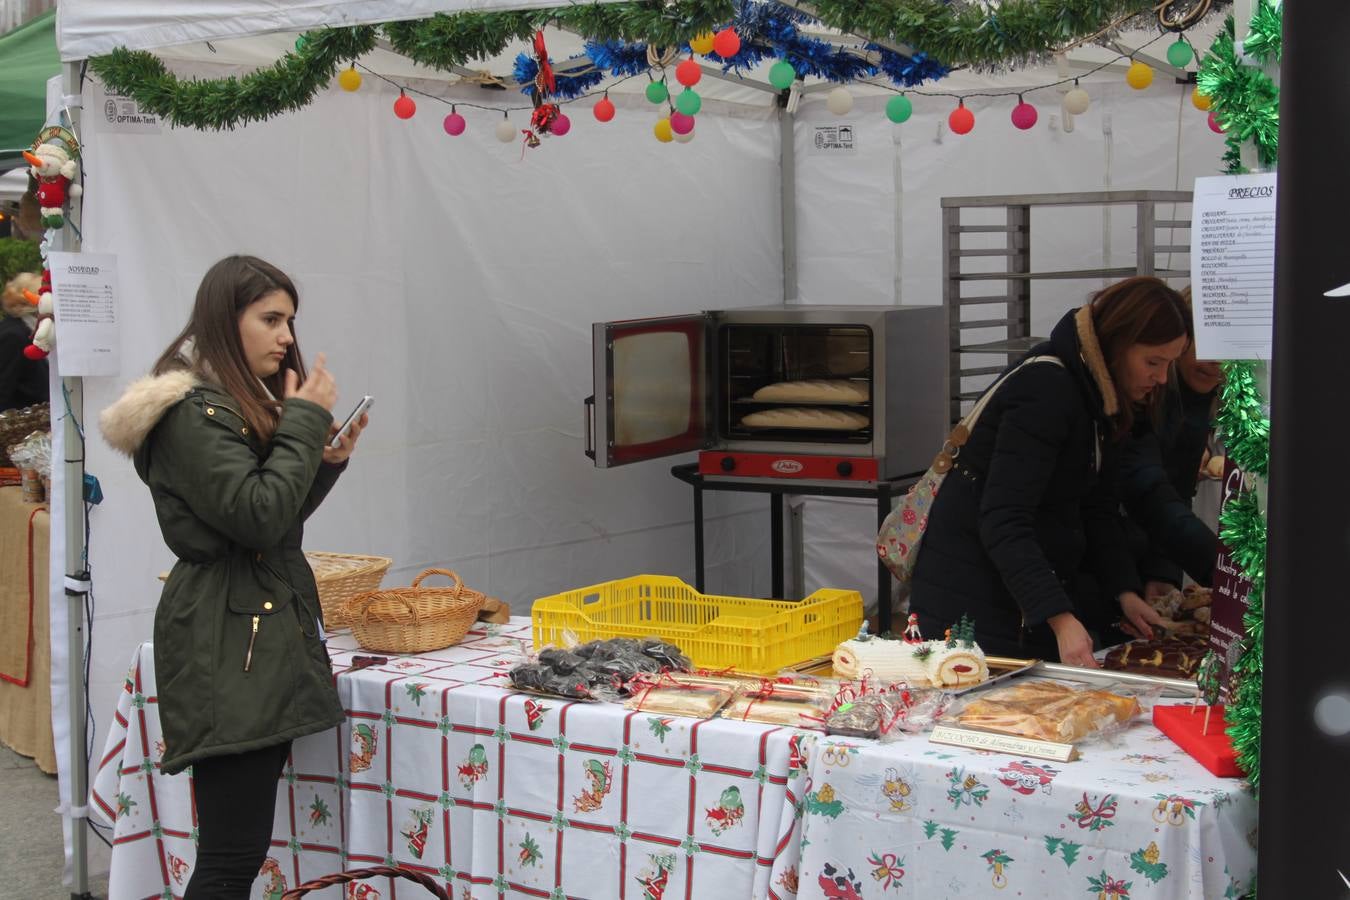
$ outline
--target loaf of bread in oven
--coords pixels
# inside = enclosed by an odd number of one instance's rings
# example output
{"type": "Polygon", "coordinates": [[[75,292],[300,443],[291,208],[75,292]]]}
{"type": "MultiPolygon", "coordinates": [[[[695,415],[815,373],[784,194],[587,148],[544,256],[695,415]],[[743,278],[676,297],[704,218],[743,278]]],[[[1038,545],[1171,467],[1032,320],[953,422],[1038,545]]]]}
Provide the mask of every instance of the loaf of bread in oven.
{"type": "Polygon", "coordinates": [[[774,383],[761,388],[753,394],[752,399],[759,401],[799,403],[835,403],[848,404],[869,402],[869,387],[867,383],[844,380],[802,380],[774,383]]]}
{"type": "Polygon", "coordinates": [[[867,416],[845,410],[789,407],[761,411],[749,414],[740,421],[743,426],[753,428],[783,428],[837,430],[858,430],[868,426],[869,420],[867,416]]]}

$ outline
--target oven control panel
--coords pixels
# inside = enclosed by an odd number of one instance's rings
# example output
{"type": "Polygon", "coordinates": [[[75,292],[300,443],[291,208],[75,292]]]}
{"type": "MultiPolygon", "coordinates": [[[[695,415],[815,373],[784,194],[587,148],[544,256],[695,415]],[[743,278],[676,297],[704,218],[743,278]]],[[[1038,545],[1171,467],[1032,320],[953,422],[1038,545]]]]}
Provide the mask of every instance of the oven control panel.
{"type": "Polygon", "coordinates": [[[699,473],[706,476],[725,476],[870,482],[878,479],[878,467],[876,458],[827,455],[767,453],[710,450],[699,453],[699,473]]]}

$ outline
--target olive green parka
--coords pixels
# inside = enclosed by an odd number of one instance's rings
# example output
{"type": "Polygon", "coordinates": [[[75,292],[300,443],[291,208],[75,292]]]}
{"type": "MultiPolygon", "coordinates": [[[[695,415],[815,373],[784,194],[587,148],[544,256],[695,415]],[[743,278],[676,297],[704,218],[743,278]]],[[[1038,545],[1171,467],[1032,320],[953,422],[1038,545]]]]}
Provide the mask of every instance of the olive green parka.
{"type": "Polygon", "coordinates": [[[133,457],[136,472],[149,487],[164,540],[177,559],[164,586],[154,619],[154,658],[159,707],[165,744],[162,769],[171,775],[204,758],[259,749],[336,726],[344,718],[321,634],[321,612],[313,574],[301,551],[303,524],[334,484],[342,468],[322,464],[322,451],[333,417],[322,407],[299,398],[286,399],[276,432],[265,446],[252,435],[231,396],[184,370],[137,380],[100,418],[101,429],[111,446],[133,457]]]}

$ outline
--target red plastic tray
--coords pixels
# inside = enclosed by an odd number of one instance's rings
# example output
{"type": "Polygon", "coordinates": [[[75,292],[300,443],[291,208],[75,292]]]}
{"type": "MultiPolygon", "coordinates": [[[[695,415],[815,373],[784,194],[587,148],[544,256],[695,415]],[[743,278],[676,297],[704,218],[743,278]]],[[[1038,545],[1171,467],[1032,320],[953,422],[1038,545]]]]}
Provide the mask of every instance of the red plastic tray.
{"type": "Polygon", "coordinates": [[[1156,705],[1153,710],[1153,724],[1212,773],[1221,777],[1239,777],[1243,774],[1237,765],[1231,741],[1226,732],[1227,725],[1222,704],[1214,706],[1210,714],[1208,734],[1201,734],[1205,719],[1205,706],[1199,705],[1192,711],[1192,705],[1156,705]]]}

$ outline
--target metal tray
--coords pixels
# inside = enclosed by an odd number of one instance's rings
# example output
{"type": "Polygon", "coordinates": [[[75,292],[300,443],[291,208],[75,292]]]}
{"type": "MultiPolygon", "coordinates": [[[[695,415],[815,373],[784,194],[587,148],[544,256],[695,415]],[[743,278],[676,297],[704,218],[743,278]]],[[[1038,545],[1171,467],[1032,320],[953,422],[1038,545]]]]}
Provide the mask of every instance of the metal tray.
{"type": "MultiPolygon", "coordinates": [[[[955,689],[942,688],[956,697],[985,688],[991,685],[1031,671],[1039,664],[1038,660],[1001,657],[985,657],[990,670],[990,678],[984,682],[955,689]]],[[[821,657],[803,663],[795,669],[803,674],[815,675],[823,677],[834,677],[831,657],[821,657]]]]}
{"type": "Polygon", "coordinates": [[[1197,695],[1198,689],[1195,681],[1146,675],[1103,669],[1090,669],[1058,663],[1037,662],[1031,673],[1063,680],[1069,680],[1102,685],[1122,684],[1143,687],[1160,687],[1164,696],[1193,698],[1197,695]]]}

